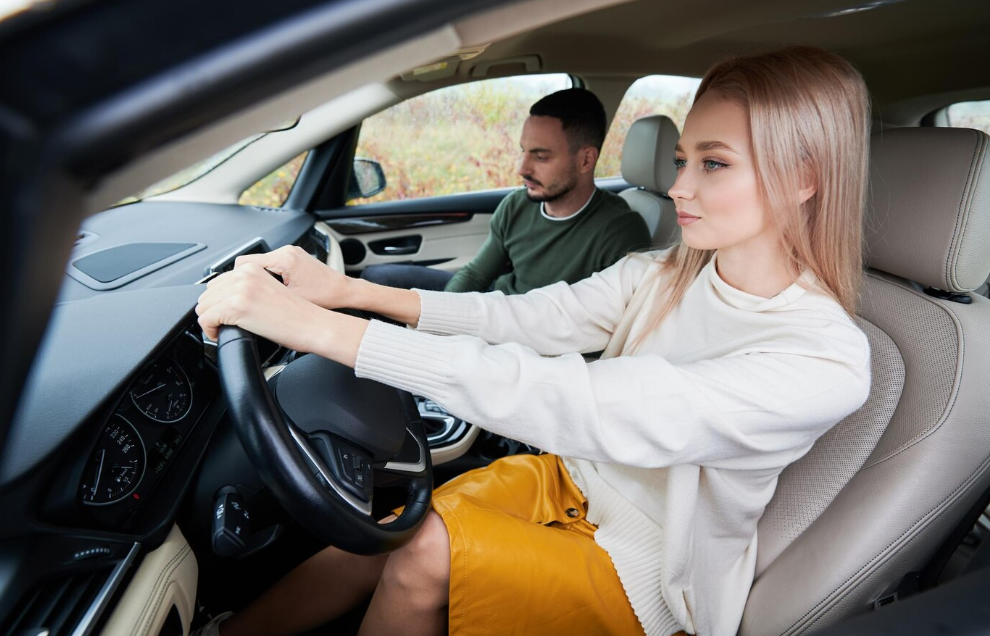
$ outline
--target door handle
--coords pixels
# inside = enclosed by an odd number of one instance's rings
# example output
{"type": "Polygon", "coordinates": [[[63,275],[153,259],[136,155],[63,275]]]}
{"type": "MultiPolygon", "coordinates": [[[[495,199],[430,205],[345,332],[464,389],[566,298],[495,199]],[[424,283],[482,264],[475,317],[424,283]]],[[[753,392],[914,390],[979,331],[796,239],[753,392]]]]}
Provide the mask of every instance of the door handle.
{"type": "Polygon", "coordinates": [[[415,253],[419,248],[416,246],[407,246],[385,245],[380,248],[385,252],[386,255],[403,255],[415,253]]]}
{"type": "Polygon", "coordinates": [[[399,256],[415,254],[419,251],[423,242],[423,237],[420,235],[408,235],[383,239],[368,242],[368,246],[374,254],[386,256],[399,256]]]}

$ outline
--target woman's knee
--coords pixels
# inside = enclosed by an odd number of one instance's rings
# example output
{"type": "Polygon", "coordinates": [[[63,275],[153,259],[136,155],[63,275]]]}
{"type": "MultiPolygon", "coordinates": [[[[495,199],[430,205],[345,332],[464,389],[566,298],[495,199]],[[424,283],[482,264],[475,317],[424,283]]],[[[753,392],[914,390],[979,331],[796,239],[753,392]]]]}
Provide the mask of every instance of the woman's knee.
{"type": "Polygon", "coordinates": [[[415,536],[407,545],[397,550],[390,555],[382,576],[383,583],[400,588],[407,592],[427,597],[431,601],[441,599],[446,603],[449,588],[450,566],[449,535],[445,525],[439,515],[431,511],[415,536]]]}

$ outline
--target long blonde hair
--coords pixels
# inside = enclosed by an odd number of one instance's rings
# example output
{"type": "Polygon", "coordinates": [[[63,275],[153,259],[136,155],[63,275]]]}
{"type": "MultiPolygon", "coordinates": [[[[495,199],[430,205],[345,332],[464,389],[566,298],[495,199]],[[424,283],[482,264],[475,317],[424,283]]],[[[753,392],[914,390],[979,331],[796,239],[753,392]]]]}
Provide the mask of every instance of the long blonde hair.
{"type": "MultiPolygon", "coordinates": [[[[850,315],[855,312],[862,275],[862,224],[867,185],[870,108],[868,94],[861,76],[846,60],[821,48],[798,46],[755,55],[735,57],[718,63],[706,73],[695,96],[695,104],[708,91],[742,104],[748,111],[759,188],[771,223],[780,234],[794,276],[807,269],[816,276],[823,291],[833,297],[850,315]],[[816,193],[801,205],[794,197],[810,176],[817,187],[816,193]]],[[[682,242],[671,250],[656,275],[672,274],[659,291],[665,300],[655,304],[644,337],[657,328],[679,303],[687,289],[711,259],[714,251],[690,248],[682,242]]]]}

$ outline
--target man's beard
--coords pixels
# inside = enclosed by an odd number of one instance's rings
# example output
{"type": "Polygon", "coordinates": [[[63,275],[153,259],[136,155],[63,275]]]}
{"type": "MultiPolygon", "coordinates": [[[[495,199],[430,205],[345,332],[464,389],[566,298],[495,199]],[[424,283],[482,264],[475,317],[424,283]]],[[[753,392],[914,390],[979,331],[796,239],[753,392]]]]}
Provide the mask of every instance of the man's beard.
{"type": "Polygon", "coordinates": [[[542,203],[552,203],[566,196],[576,187],[577,183],[576,177],[572,175],[571,179],[566,182],[555,190],[551,190],[544,188],[544,194],[540,195],[534,195],[527,189],[526,193],[528,198],[533,202],[542,203]]]}

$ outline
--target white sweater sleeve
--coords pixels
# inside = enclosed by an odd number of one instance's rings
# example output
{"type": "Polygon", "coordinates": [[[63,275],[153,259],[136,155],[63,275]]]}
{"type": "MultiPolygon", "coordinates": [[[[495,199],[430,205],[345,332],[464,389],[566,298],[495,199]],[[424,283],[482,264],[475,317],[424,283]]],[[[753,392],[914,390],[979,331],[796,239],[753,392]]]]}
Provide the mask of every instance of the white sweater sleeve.
{"type": "Polygon", "coordinates": [[[822,433],[864,403],[869,389],[868,349],[861,333],[841,342],[827,356],[774,352],[732,356],[676,366],[658,355],[625,356],[587,363],[577,353],[547,359],[519,344],[490,345],[471,336],[439,337],[372,322],[362,342],[355,367],[359,376],[371,378],[434,399],[454,414],[487,429],[563,456],[642,467],[694,464],[733,469],[780,468],[800,457],[822,433]]]}
{"type": "Polygon", "coordinates": [[[420,332],[444,335],[473,335],[491,344],[511,342],[520,343],[543,355],[560,355],[565,353],[599,351],[605,348],[633,293],[643,277],[653,270],[657,252],[623,258],[612,266],[572,285],[561,282],[520,295],[507,296],[500,292],[482,293],[451,293],[417,290],[421,300],[421,312],[417,328],[420,332]]]}

